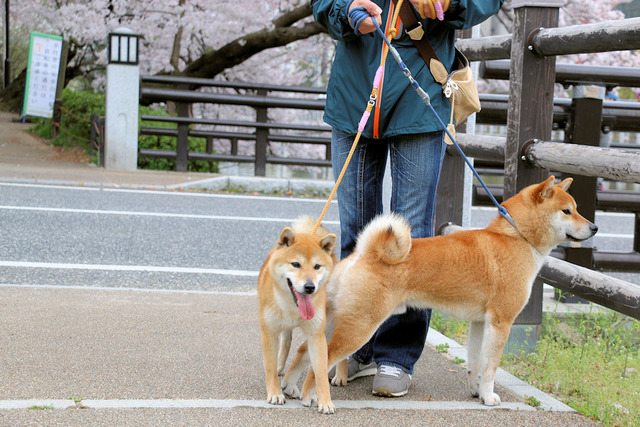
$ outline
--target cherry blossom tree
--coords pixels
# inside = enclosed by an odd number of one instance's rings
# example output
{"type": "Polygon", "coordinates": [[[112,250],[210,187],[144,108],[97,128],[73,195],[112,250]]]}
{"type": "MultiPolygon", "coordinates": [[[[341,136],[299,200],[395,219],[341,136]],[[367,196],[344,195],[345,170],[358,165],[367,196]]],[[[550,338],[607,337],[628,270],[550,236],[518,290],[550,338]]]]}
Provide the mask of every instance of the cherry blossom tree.
{"type": "MultiPolygon", "coordinates": [[[[335,44],[313,20],[308,0],[266,0],[244,3],[232,0],[21,0],[12,4],[12,33],[26,37],[30,31],[60,34],[70,43],[66,82],[73,81],[76,87],[100,90],[104,87],[104,74],[108,33],[120,27],[126,27],[143,36],[140,65],[142,74],[173,74],[249,82],[326,87],[335,44]]],[[[604,0],[597,2],[585,2],[581,0],[568,0],[560,14],[560,26],[603,21],[624,18],[623,14],[613,9],[616,5],[629,0],[604,0]]],[[[636,52],[612,52],[606,53],[559,57],[559,62],[611,65],[640,66],[640,55],[636,52]]],[[[229,114],[239,117],[252,115],[250,110],[198,106],[193,114],[216,118],[229,114]]],[[[281,154],[321,156],[321,148],[296,145],[279,146],[275,144],[271,148],[281,154]]],[[[24,75],[14,70],[15,83],[0,93],[3,102],[12,99],[19,104],[24,84],[24,75]]],[[[295,111],[277,111],[270,120],[282,122],[302,121],[295,111]]],[[[508,27],[510,16],[508,0],[498,18],[508,27]]],[[[315,115],[311,120],[321,122],[320,115],[315,115]]],[[[27,42],[16,44],[14,38],[12,45],[26,46],[27,42]]]]}

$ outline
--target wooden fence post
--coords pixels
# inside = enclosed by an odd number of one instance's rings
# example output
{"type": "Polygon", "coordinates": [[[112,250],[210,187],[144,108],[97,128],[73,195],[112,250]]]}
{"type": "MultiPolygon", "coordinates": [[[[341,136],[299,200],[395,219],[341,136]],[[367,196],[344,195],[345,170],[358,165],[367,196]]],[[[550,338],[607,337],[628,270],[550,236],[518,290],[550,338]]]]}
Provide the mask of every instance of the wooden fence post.
{"type": "MultiPolygon", "coordinates": [[[[572,93],[572,107],[569,122],[565,134],[565,142],[591,146],[600,146],[602,119],[602,107],[605,94],[605,87],[574,85],[572,93]]],[[[569,190],[580,207],[581,215],[593,222],[595,218],[597,177],[573,176],[574,181],[569,190]]],[[[566,261],[591,269],[593,268],[593,238],[578,245],[574,244],[565,246],[566,261]]],[[[555,298],[566,303],[589,303],[585,299],[571,295],[562,294],[556,289],[555,298]]],[[[563,174],[563,178],[568,177],[563,174]]]]}
{"type": "MultiPolygon", "coordinates": [[[[536,56],[530,47],[532,38],[542,27],[557,27],[559,10],[564,2],[560,0],[512,0],[515,17],[512,35],[510,72],[510,93],[507,118],[507,138],[505,150],[504,177],[504,201],[528,185],[539,182],[548,176],[548,171],[530,167],[521,158],[521,148],[530,139],[550,140],[552,128],[554,85],[555,79],[555,57],[544,57],[536,56]]],[[[527,349],[535,345],[539,336],[542,317],[542,303],[543,289],[541,280],[535,281],[529,301],[515,322],[506,350],[509,351],[516,347],[527,349]]]]}
{"type": "MultiPolygon", "coordinates": [[[[188,138],[190,125],[187,123],[178,123],[177,128],[176,164],[176,171],[185,172],[188,170],[188,159],[189,143],[188,138]]],[[[189,104],[184,102],[176,102],[178,118],[179,117],[189,118],[189,104]]]]}
{"type": "MultiPolygon", "coordinates": [[[[266,176],[266,161],[268,145],[268,136],[269,130],[264,127],[257,127],[256,132],[255,159],[255,176],[266,176]]],[[[268,120],[268,111],[266,107],[256,107],[256,122],[261,123],[266,123],[268,120]]],[[[267,91],[263,89],[259,89],[256,93],[260,96],[267,96],[267,91]]]]}
{"type": "MultiPolygon", "coordinates": [[[[466,164],[463,158],[457,154],[452,154],[447,150],[444,157],[437,192],[437,198],[435,219],[434,224],[435,228],[434,232],[437,234],[440,227],[449,222],[466,227],[470,226],[464,222],[471,215],[465,215],[465,209],[470,208],[470,202],[468,208],[465,204],[466,181],[470,180],[472,185],[472,177],[465,176],[466,170],[466,164]]],[[[456,127],[456,131],[459,133],[468,131],[468,123],[473,121],[474,125],[469,127],[473,129],[475,126],[475,116],[470,116],[468,121],[456,127]]],[[[471,38],[475,29],[467,29],[459,33],[460,38],[471,38]]],[[[477,65],[474,70],[475,77],[477,80],[477,65]]],[[[477,36],[480,31],[475,31],[477,36]]]]}

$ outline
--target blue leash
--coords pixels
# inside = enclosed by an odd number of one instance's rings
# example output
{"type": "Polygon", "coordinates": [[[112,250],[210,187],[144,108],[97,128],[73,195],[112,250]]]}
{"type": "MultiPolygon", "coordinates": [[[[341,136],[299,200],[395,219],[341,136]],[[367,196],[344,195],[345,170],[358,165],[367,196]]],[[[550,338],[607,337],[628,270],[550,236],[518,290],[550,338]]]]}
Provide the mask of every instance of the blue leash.
{"type": "Polygon", "coordinates": [[[431,104],[429,95],[422,89],[418,83],[412,76],[410,71],[395,48],[391,44],[383,32],[374,18],[362,7],[356,7],[349,12],[350,21],[354,23],[354,28],[357,28],[365,19],[370,17],[376,28],[377,32],[389,48],[389,51],[401,68],[404,74],[409,80],[411,85],[423,101],[430,109],[445,132],[453,143],[457,150],[476,177],[498,209],[499,214],[504,217],[507,221],[517,229],[515,222],[507,211],[505,207],[500,205],[492,194],[455,139],[448,130],[446,126],[431,104]]]}

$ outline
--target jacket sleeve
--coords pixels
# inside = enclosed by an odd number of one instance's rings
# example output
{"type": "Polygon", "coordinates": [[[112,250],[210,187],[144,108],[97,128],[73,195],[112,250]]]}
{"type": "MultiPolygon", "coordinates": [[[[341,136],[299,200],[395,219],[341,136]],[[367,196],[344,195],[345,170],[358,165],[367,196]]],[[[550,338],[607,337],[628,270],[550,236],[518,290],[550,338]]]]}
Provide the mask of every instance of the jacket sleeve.
{"type": "Polygon", "coordinates": [[[348,17],[346,11],[346,6],[349,0],[311,0],[311,5],[316,22],[323,26],[328,32],[331,38],[338,40],[352,39],[357,37],[348,21],[348,17]]]}
{"type": "Polygon", "coordinates": [[[500,10],[504,0],[452,0],[451,6],[445,15],[446,24],[456,29],[464,29],[472,27],[483,22],[500,10]]]}

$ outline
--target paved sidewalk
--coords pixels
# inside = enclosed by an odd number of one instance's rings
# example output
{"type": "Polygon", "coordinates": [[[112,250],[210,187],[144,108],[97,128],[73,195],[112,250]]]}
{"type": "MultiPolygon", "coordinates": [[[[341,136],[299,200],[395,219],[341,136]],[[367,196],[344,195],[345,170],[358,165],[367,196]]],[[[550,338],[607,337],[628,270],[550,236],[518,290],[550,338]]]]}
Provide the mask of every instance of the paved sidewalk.
{"type": "Polygon", "coordinates": [[[164,190],[197,189],[243,191],[254,191],[286,194],[290,192],[298,194],[313,195],[328,195],[334,183],[299,179],[294,180],[273,178],[233,177],[214,174],[142,170],[128,171],[108,170],[82,161],[82,156],[72,150],[64,150],[58,147],[51,147],[26,131],[34,125],[11,121],[16,115],[0,112],[0,179],[5,182],[31,183],[104,187],[145,188],[164,190]]]}
{"type": "MultiPolygon", "coordinates": [[[[245,425],[305,425],[329,422],[350,425],[444,424],[449,425],[554,425],[563,426],[592,425],[591,421],[532,388],[502,373],[497,390],[504,402],[499,409],[488,409],[467,393],[465,369],[436,351],[432,345],[444,338],[432,330],[408,395],[397,399],[376,398],[370,394],[371,378],[362,378],[342,388],[332,387],[332,397],[338,409],[334,416],[323,416],[291,399],[282,408],[266,404],[255,295],[64,288],[14,287],[0,287],[0,327],[2,331],[0,361],[0,425],[52,424],[81,425],[106,424],[220,425],[230,422],[245,425]],[[523,398],[509,389],[537,397],[549,411],[537,410],[523,403],[523,398]]],[[[296,342],[300,343],[300,334],[295,334],[296,342]]]]}
{"type": "MultiPolygon", "coordinates": [[[[406,425],[429,424],[452,426],[571,426],[596,424],[541,392],[501,371],[496,379],[503,404],[497,408],[486,408],[467,393],[465,368],[450,361],[455,356],[466,360],[466,351],[432,330],[408,395],[395,400],[371,396],[371,378],[358,379],[344,388],[332,387],[332,397],[338,409],[333,416],[323,416],[291,399],[282,408],[266,404],[255,295],[199,292],[141,291],[92,288],[89,282],[85,288],[0,286],[0,425],[323,425],[329,423],[343,425],[406,425]],[[544,410],[537,410],[523,403],[525,394],[541,400],[544,410]],[[439,354],[433,346],[446,341],[451,347],[448,355],[439,354]]],[[[67,160],[71,157],[46,145],[24,132],[29,125],[10,122],[11,116],[0,113],[0,182],[12,182],[175,189],[198,185],[257,186],[264,181],[188,173],[137,171],[131,172],[110,171],[67,160]]],[[[308,183],[277,179],[269,184],[303,189],[308,183]]]]}

